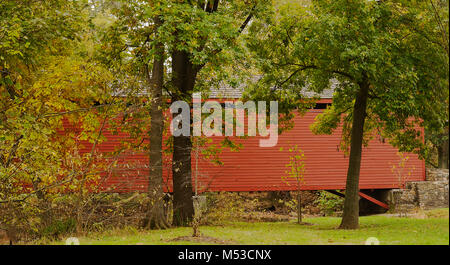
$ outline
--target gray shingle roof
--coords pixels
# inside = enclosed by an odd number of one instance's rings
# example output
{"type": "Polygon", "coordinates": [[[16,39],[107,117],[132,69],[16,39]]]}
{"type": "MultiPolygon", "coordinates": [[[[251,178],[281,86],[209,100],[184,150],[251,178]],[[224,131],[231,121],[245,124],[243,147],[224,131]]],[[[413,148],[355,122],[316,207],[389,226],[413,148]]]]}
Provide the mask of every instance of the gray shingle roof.
{"type": "MultiPolygon", "coordinates": [[[[216,89],[210,89],[209,98],[237,99],[242,97],[244,91],[247,84],[243,84],[236,88],[230,86],[223,83],[223,85],[216,89]]],[[[308,98],[317,97],[324,99],[331,99],[338,83],[339,82],[336,79],[330,80],[330,88],[324,90],[320,93],[309,91],[306,86],[302,91],[303,95],[308,98]]],[[[143,87],[135,92],[138,95],[144,96],[149,94],[148,88],[143,86],[143,87]]],[[[113,96],[126,96],[129,92],[118,89],[114,89],[113,96]]],[[[258,81],[255,77],[253,81],[258,81]]]]}
{"type": "MultiPolygon", "coordinates": [[[[244,86],[239,86],[238,88],[234,88],[225,85],[217,89],[211,89],[210,91],[209,98],[241,98],[245,88],[244,86]]],[[[312,91],[307,90],[306,86],[303,90],[302,88],[302,93],[305,97],[310,98],[315,97],[319,97],[323,99],[331,99],[338,83],[338,81],[333,78],[330,82],[330,88],[324,89],[321,93],[317,93],[312,91]]]]}

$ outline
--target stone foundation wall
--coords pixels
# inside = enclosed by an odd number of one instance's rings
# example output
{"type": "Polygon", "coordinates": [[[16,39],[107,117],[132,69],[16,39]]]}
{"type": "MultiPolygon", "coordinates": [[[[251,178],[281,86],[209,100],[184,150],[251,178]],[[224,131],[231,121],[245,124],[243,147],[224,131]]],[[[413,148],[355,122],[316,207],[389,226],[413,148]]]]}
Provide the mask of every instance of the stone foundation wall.
{"type": "Polygon", "coordinates": [[[391,190],[388,200],[394,210],[401,208],[403,211],[415,208],[427,209],[438,208],[445,208],[449,207],[449,169],[427,169],[426,176],[426,181],[416,182],[407,182],[404,189],[397,189],[391,190]]]}
{"type": "Polygon", "coordinates": [[[446,181],[448,184],[449,178],[449,169],[438,169],[430,168],[426,170],[426,180],[429,181],[446,181]]]}

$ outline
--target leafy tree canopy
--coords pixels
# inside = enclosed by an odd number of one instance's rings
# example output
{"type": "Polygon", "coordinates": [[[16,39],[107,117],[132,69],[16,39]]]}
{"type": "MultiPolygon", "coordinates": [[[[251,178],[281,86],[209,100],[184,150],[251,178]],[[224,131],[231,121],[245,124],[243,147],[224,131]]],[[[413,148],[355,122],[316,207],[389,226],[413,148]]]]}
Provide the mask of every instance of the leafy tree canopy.
{"type": "Polygon", "coordinates": [[[278,94],[289,96],[291,92],[301,93],[299,88],[306,87],[311,91],[320,92],[330,87],[330,80],[337,81],[332,106],[319,116],[312,129],[317,133],[331,133],[343,122],[345,148],[348,144],[355,96],[363,79],[367,79],[370,85],[365,132],[365,142],[378,131],[402,151],[414,151],[426,156],[426,150],[423,144],[423,133],[418,127],[433,131],[441,131],[448,119],[448,1],[356,1],[313,1],[281,2],[277,7],[270,20],[254,22],[250,30],[260,37],[249,41],[249,46],[258,60],[259,69],[265,74],[258,86],[249,93],[254,96],[272,96],[278,94]]]}

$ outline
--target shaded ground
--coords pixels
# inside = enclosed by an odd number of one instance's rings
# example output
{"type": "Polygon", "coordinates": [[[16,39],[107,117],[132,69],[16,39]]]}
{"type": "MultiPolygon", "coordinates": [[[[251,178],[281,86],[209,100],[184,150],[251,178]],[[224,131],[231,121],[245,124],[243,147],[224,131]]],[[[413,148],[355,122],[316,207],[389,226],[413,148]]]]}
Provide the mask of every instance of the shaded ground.
{"type": "MultiPolygon", "coordinates": [[[[424,216],[416,218],[412,215],[405,217],[399,217],[386,215],[366,216],[360,218],[361,229],[357,230],[336,230],[341,218],[333,217],[326,217],[306,218],[304,221],[315,225],[298,225],[294,221],[286,222],[256,222],[252,223],[236,222],[220,226],[200,226],[202,236],[198,238],[191,238],[192,229],[188,227],[149,231],[139,231],[132,229],[105,232],[100,234],[91,234],[86,237],[79,237],[80,244],[102,244],[106,245],[119,244],[125,245],[158,244],[281,244],[364,244],[367,238],[375,237],[383,244],[449,244],[449,226],[448,209],[438,209],[424,212],[424,216]]],[[[64,244],[65,241],[58,241],[51,244],[64,244]]]]}

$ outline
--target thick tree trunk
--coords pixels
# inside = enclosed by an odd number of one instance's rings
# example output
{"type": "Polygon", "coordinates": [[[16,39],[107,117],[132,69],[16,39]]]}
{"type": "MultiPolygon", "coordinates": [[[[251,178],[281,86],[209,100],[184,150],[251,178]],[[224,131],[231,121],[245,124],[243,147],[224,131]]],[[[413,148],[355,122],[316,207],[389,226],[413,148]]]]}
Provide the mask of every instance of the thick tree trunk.
{"type": "Polygon", "coordinates": [[[173,224],[176,226],[188,226],[192,220],[194,215],[194,211],[192,195],[191,163],[191,140],[189,136],[180,136],[178,137],[174,137],[173,146],[173,161],[172,165],[173,181],[173,192],[174,196],[173,200],[173,224]]]}
{"type": "MultiPolygon", "coordinates": [[[[173,200],[173,225],[178,226],[188,226],[192,220],[194,215],[194,211],[192,195],[191,155],[192,144],[190,136],[182,136],[174,137],[173,144],[172,175],[173,173],[173,191],[174,195],[173,200]]],[[[192,94],[196,77],[198,71],[190,61],[189,54],[183,51],[173,51],[172,58],[173,83],[175,90],[172,97],[172,102],[179,100],[183,100],[191,104],[192,94]]]]}
{"type": "Polygon", "coordinates": [[[354,106],[351,136],[351,141],[349,162],[346,185],[343,216],[339,229],[357,229],[359,226],[359,180],[361,160],[363,137],[363,132],[366,115],[367,100],[368,96],[369,84],[367,79],[365,76],[359,84],[359,89],[354,106]]]}
{"type": "MultiPolygon", "coordinates": [[[[150,114],[151,120],[151,126],[149,136],[150,140],[149,165],[149,184],[148,189],[149,203],[149,207],[146,219],[144,222],[144,226],[148,228],[164,229],[170,226],[169,225],[164,210],[164,200],[162,172],[162,141],[164,121],[162,107],[162,90],[164,78],[164,47],[162,43],[158,43],[155,48],[156,52],[152,72],[151,79],[147,70],[148,82],[151,88],[152,97],[150,114]]],[[[157,17],[154,22],[160,26],[161,21],[157,17]]]]}

